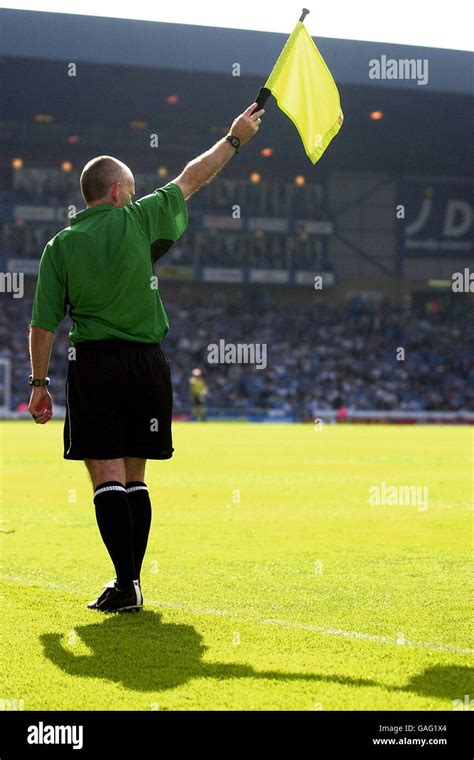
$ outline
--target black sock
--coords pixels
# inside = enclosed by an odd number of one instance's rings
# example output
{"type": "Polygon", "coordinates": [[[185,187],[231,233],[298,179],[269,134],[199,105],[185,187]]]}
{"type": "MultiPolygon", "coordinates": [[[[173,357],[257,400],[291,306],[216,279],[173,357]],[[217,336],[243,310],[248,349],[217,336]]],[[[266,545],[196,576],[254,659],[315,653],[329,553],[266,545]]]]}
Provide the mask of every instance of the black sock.
{"type": "Polygon", "coordinates": [[[131,509],[134,523],[133,541],[135,564],[137,575],[139,579],[143,560],[145,554],[151,522],[151,504],[147,487],[145,483],[138,481],[126,482],[126,487],[127,495],[131,509]]]}
{"type": "Polygon", "coordinates": [[[133,518],[125,487],[117,481],[109,481],[96,486],[94,493],[94,500],[97,521],[101,535],[114,565],[116,571],[118,587],[122,588],[131,581],[138,578],[135,568],[132,537],[133,533],[133,518]]]}

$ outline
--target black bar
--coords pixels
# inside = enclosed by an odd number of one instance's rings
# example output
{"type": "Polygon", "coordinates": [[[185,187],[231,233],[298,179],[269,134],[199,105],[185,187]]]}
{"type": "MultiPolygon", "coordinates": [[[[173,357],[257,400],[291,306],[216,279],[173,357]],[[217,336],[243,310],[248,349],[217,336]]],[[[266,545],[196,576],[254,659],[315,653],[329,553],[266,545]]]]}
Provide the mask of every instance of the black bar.
{"type": "Polygon", "coordinates": [[[234,754],[237,747],[247,750],[250,734],[254,751],[259,742],[266,757],[270,747],[281,748],[282,741],[291,741],[295,750],[306,740],[314,750],[313,757],[353,757],[355,752],[363,757],[455,758],[459,760],[472,759],[472,717],[468,709],[457,711],[359,711],[343,712],[310,710],[303,712],[194,712],[152,711],[42,712],[10,711],[0,712],[0,760],[15,760],[21,757],[93,757],[98,755],[98,750],[105,749],[108,757],[124,758],[128,749],[131,757],[143,757],[146,749],[158,757],[167,739],[178,752],[187,746],[193,754],[201,747],[224,749],[231,744],[234,754]],[[45,739],[63,739],[69,739],[69,743],[48,743],[45,739]],[[329,748],[322,756],[321,747],[329,748]]]}

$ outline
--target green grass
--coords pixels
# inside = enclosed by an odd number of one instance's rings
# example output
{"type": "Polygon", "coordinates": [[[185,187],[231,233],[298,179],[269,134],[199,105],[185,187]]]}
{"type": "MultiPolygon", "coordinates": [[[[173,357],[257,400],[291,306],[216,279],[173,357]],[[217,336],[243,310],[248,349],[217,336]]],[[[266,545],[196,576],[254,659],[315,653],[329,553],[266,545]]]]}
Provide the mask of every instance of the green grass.
{"type": "Polygon", "coordinates": [[[410,710],[451,710],[455,699],[474,698],[470,651],[469,573],[471,558],[472,430],[460,427],[325,426],[319,433],[312,425],[176,424],[174,430],[175,455],[172,461],[149,463],[147,477],[154,508],[154,520],[142,580],[146,609],[139,615],[103,616],[84,607],[114,574],[96,526],[90,486],[83,463],[62,461],[61,422],[40,427],[28,422],[3,422],[0,431],[4,443],[3,502],[0,527],[3,678],[0,699],[24,700],[24,709],[241,710],[410,710]],[[369,506],[369,487],[380,483],[429,486],[429,506],[425,512],[411,506],[369,506]]]}

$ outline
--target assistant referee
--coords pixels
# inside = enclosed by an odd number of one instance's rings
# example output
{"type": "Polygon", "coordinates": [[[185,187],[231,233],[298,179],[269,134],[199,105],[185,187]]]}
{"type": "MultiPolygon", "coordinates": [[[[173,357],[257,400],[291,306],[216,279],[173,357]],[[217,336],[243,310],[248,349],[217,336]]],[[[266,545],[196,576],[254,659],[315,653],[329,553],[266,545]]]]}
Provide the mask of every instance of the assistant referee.
{"type": "Polygon", "coordinates": [[[229,133],[207,151],[190,162],[174,180],[133,203],[135,184],[132,172],[123,162],[106,155],[89,160],[81,173],[80,183],[86,209],[71,217],[70,224],[47,243],[41,258],[31,320],[29,340],[31,364],[29,411],[37,424],[45,424],[52,418],[52,400],[47,376],[55,330],[68,311],[72,321],[66,389],[66,414],[64,426],[64,459],[84,460],[92,482],[97,525],[115,569],[116,578],[104,586],[105,591],[87,607],[104,612],[138,611],[143,605],[140,577],[151,521],[151,503],[145,480],[146,459],[169,459],[173,453],[171,429],[172,393],[169,364],[160,344],[170,326],[154,279],[153,264],[185,231],[189,220],[185,201],[203,185],[208,183],[238,150],[257,133],[263,112],[254,102],[233,122],[229,133]]]}

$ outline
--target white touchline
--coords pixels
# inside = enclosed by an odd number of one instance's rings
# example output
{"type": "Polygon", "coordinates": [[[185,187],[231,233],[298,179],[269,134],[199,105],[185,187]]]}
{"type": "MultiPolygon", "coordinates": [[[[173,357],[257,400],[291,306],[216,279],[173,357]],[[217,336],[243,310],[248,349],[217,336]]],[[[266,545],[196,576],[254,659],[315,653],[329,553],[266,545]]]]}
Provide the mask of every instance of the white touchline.
{"type": "MultiPolygon", "coordinates": [[[[268,618],[248,618],[233,612],[224,610],[195,608],[186,604],[172,603],[147,598],[147,604],[167,609],[184,611],[196,615],[229,617],[236,618],[245,623],[272,625],[290,628],[324,635],[339,636],[344,638],[357,639],[392,645],[415,648],[424,648],[457,654],[474,654],[474,648],[463,648],[435,642],[413,641],[406,639],[400,644],[398,637],[394,637],[321,627],[268,618]]],[[[54,583],[39,583],[12,576],[0,575],[0,580],[8,581],[22,585],[54,590],[83,595],[84,592],[72,587],[54,583]]]]}

